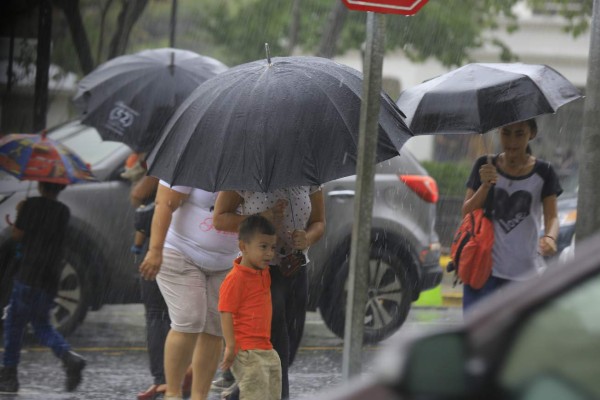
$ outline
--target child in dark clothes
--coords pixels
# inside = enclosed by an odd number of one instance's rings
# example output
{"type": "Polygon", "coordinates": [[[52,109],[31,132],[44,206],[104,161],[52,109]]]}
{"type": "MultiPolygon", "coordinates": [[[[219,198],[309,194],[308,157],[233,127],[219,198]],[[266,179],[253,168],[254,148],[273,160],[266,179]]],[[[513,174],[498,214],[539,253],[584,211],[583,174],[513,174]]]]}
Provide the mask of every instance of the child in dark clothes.
{"type": "Polygon", "coordinates": [[[66,374],[66,391],[74,391],[80,383],[86,362],[81,356],[71,351],[71,347],[50,323],[50,312],[54,305],[54,299],[57,293],[61,270],[61,262],[70,214],[69,208],[57,200],[58,195],[66,186],[58,184],[39,182],[38,187],[41,196],[26,199],[17,206],[17,219],[12,228],[12,239],[20,244],[20,252],[9,303],[5,311],[4,324],[4,344],[3,367],[0,371],[0,392],[17,392],[19,388],[17,371],[26,325],[31,322],[35,335],[40,343],[51,348],[53,352],[63,363],[66,374]]]}

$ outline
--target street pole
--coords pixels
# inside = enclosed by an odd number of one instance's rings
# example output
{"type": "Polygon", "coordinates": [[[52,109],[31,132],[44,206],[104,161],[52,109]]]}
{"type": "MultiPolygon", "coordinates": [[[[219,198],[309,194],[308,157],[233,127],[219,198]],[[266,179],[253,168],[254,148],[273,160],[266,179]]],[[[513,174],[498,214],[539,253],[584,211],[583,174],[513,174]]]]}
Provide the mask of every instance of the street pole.
{"type": "Polygon", "coordinates": [[[48,97],[49,69],[50,65],[50,52],[52,28],[52,5],[50,0],[42,0],[39,2],[38,13],[39,13],[37,46],[35,86],[34,93],[33,122],[33,131],[40,131],[46,127],[46,120],[48,97]]]}
{"type": "Polygon", "coordinates": [[[347,379],[361,372],[362,350],[364,329],[365,307],[367,300],[371,230],[373,206],[373,195],[380,100],[384,47],[384,15],[368,12],[367,17],[367,35],[363,74],[364,76],[359,132],[356,189],[357,195],[354,206],[354,221],[352,234],[346,312],[342,370],[343,378],[347,379]]]}
{"type": "Polygon", "coordinates": [[[590,45],[588,64],[588,70],[584,108],[581,154],[579,170],[579,181],[576,232],[577,243],[581,243],[585,239],[600,231],[600,185],[597,180],[600,175],[600,0],[594,0],[592,17],[590,45]]]}

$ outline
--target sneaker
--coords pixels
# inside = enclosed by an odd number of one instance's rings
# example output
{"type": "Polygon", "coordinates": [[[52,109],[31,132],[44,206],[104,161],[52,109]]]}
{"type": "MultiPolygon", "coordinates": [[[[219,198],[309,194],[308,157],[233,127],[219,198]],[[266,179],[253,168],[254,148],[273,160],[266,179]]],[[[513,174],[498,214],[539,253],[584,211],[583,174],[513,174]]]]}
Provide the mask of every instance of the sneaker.
{"type": "Polygon", "coordinates": [[[234,398],[235,397],[231,396],[236,394],[235,398],[239,400],[239,392],[238,383],[234,382],[232,385],[222,391],[220,396],[222,400],[226,400],[234,398]]]}
{"type": "Polygon", "coordinates": [[[213,391],[219,391],[224,390],[232,386],[235,382],[235,380],[233,376],[230,372],[226,371],[220,376],[220,377],[212,382],[210,390],[213,391]]]}
{"type": "Polygon", "coordinates": [[[70,392],[75,390],[78,387],[82,380],[82,370],[86,367],[86,362],[84,358],[78,354],[71,351],[67,351],[61,358],[63,362],[63,367],[66,373],[66,390],[70,392]]]}
{"type": "Polygon", "coordinates": [[[10,393],[14,393],[18,392],[19,388],[18,376],[16,367],[4,367],[0,369],[0,392],[10,393]]]}

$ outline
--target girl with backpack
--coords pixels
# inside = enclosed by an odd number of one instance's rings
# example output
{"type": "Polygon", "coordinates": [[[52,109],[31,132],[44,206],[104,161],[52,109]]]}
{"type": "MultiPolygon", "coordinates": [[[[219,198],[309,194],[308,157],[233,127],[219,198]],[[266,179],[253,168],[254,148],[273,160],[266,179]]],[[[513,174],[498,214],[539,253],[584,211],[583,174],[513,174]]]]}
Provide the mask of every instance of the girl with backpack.
{"type": "Polygon", "coordinates": [[[559,227],[557,211],[557,197],[563,192],[556,173],[550,164],[533,156],[528,142],[537,136],[537,126],[535,118],[501,127],[499,133],[502,152],[494,157],[483,156],[476,160],[467,183],[467,189],[462,208],[463,216],[476,209],[483,208],[489,191],[493,190],[493,209],[494,243],[492,251],[493,266],[491,275],[482,288],[476,290],[465,283],[463,295],[463,311],[467,310],[474,304],[509,282],[525,280],[540,273],[546,267],[542,256],[550,256],[556,252],[559,227]],[[544,223],[544,234],[539,238],[542,218],[544,223]]]}

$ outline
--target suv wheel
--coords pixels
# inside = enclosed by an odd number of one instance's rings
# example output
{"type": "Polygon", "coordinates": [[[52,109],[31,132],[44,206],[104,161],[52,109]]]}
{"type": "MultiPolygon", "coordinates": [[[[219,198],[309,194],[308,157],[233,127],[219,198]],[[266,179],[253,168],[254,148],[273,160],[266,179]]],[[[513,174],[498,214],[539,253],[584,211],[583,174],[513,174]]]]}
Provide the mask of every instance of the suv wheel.
{"type": "Polygon", "coordinates": [[[86,278],[86,266],[79,255],[68,248],[65,252],[64,262],[59,283],[58,293],[55,299],[56,307],[52,310],[51,321],[58,331],[65,335],[71,334],[85,318],[90,302],[91,289],[89,281],[86,278]]]}
{"type": "MultiPolygon", "coordinates": [[[[396,331],[404,322],[409,312],[412,299],[412,291],[415,286],[409,279],[407,261],[400,258],[398,254],[390,249],[383,243],[374,243],[371,247],[369,266],[368,298],[365,307],[364,330],[364,344],[375,343],[388,337],[396,331]]],[[[344,338],[345,317],[348,282],[349,261],[346,257],[336,274],[333,274],[333,278],[325,288],[320,300],[319,308],[322,316],[328,328],[338,336],[344,338]]]]}

